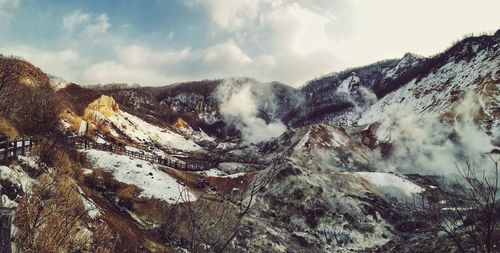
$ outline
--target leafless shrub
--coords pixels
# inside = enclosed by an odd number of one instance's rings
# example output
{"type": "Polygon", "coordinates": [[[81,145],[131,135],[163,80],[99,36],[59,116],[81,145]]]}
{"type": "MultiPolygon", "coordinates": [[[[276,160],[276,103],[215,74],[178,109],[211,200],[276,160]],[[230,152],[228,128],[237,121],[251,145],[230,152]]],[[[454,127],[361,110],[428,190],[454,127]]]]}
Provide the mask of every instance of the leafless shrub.
{"type": "Polygon", "coordinates": [[[275,177],[278,161],[274,161],[276,162],[265,171],[257,175],[245,188],[238,199],[229,201],[224,198],[204,193],[195,200],[191,197],[186,187],[180,188],[180,197],[176,203],[166,208],[164,212],[163,221],[161,232],[167,240],[178,240],[182,247],[186,248],[192,252],[224,252],[228,250],[230,244],[240,233],[244,222],[244,218],[248,215],[255,200],[257,194],[265,190],[275,177]]]}
{"type": "Polygon", "coordinates": [[[500,159],[494,159],[490,157],[493,164],[493,175],[484,172],[480,173],[468,162],[464,168],[457,165],[458,175],[454,181],[444,181],[441,189],[443,193],[441,201],[431,201],[424,196],[420,199],[416,199],[407,205],[408,210],[418,219],[425,221],[429,224],[434,231],[445,233],[452,241],[459,252],[468,252],[472,250],[475,252],[484,252],[488,253],[493,252],[495,243],[493,235],[495,230],[499,213],[498,213],[496,205],[499,187],[499,165],[500,159]]]}
{"type": "Polygon", "coordinates": [[[66,176],[45,174],[39,177],[39,183],[34,185],[30,192],[25,195],[20,202],[14,219],[14,223],[18,229],[14,237],[17,250],[23,252],[111,252],[114,246],[113,241],[113,236],[108,226],[102,222],[91,220],[88,215],[88,211],[83,204],[75,182],[75,181],[66,176]]]}
{"type": "Polygon", "coordinates": [[[13,113],[10,117],[19,130],[28,135],[33,136],[41,136],[52,133],[59,129],[60,120],[59,115],[61,111],[60,101],[53,90],[49,88],[29,88],[27,93],[24,93],[22,102],[18,102],[10,106],[16,106],[13,109],[13,113]]]}

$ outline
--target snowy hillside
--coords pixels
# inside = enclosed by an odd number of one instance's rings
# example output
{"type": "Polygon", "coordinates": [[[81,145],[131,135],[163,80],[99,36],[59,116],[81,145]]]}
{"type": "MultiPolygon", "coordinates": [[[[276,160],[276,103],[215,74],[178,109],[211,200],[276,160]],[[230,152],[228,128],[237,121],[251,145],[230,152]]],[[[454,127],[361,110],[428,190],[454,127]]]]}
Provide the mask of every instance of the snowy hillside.
{"type": "MultiPolygon", "coordinates": [[[[197,197],[187,190],[186,187],[164,172],[160,170],[157,165],[154,165],[148,162],[130,158],[130,157],[113,154],[108,152],[93,150],[86,151],[86,153],[91,161],[95,163],[97,168],[100,168],[107,172],[112,173],[115,179],[120,182],[139,187],[141,191],[139,196],[149,198],[155,198],[170,203],[178,203],[183,202],[188,199],[194,201],[197,197]]],[[[91,171],[86,172],[91,174],[91,171]]]]}

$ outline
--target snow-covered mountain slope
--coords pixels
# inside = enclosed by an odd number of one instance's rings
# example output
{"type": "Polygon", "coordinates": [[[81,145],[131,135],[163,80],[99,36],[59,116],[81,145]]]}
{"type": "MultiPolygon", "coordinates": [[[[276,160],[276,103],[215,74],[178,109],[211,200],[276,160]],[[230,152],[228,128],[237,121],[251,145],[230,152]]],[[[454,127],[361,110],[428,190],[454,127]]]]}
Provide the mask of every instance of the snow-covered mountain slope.
{"type": "MultiPolygon", "coordinates": [[[[376,102],[365,111],[361,113],[361,117],[356,123],[360,125],[369,124],[389,115],[391,106],[397,106],[403,108],[407,108],[417,114],[425,115],[434,113],[440,115],[448,111],[468,94],[472,92],[477,93],[481,92],[487,85],[493,85],[498,86],[500,82],[500,43],[500,38],[496,38],[497,43],[487,47],[481,47],[480,42],[473,41],[466,43],[455,49],[461,54],[469,55],[469,58],[455,57],[450,58],[443,64],[435,69],[431,72],[414,79],[395,91],[385,96],[376,102]]],[[[480,101],[486,104],[487,101],[480,101]]]]}
{"type": "MultiPolygon", "coordinates": [[[[367,66],[350,69],[312,80],[298,90],[279,83],[262,83],[249,78],[244,78],[182,83],[156,88],[96,89],[91,92],[113,96],[126,112],[160,123],[172,124],[180,117],[195,129],[201,129],[209,135],[222,139],[241,135],[243,131],[239,127],[241,120],[236,121],[224,116],[221,107],[225,102],[223,98],[228,96],[221,95],[220,88],[224,86],[224,90],[237,90],[245,85],[250,84],[256,107],[255,117],[267,124],[278,121],[291,128],[320,123],[328,123],[348,126],[370,124],[391,113],[390,106],[402,106],[422,115],[430,113],[446,113],[459,101],[472,91],[478,92],[479,86],[485,85],[491,88],[498,85],[499,45],[499,32],[494,35],[467,38],[457,43],[444,52],[432,57],[427,58],[408,53],[399,59],[381,61],[367,66]]],[[[249,106],[246,101],[242,101],[241,107],[249,106]]]]}
{"type": "Polygon", "coordinates": [[[85,108],[84,114],[81,118],[77,115],[68,113],[64,116],[66,125],[75,130],[80,131],[83,126],[83,133],[92,135],[98,133],[105,138],[108,137],[112,141],[120,141],[131,146],[138,145],[145,147],[155,147],[159,145],[160,149],[173,151],[177,150],[186,152],[193,151],[202,150],[202,148],[192,140],[187,139],[188,137],[175,132],[166,126],[162,127],[149,123],[138,117],[121,110],[118,104],[113,98],[104,95],[89,103],[85,108]],[[78,124],[77,127],[72,125],[78,124]]]}
{"type": "Polygon", "coordinates": [[[424,58],[408,54],[399,60],[392,60],[380,62],[364,67],[348,70],[309,82],[301,91],[307,99],[305,107],[292,122],[299,125],[322,122],[326,122],[344,125],[360,125],[372,123],[383,117],[389,116],[386,107],[394,106],[407,107],[418,114],[437,113],[445,113],[470,92],[478,92],[480,85],[494,85],[498,87],[500,59],[500,32],[490,36],[471,37],[459,42],[444,52],[433,57],[424,58]]]}

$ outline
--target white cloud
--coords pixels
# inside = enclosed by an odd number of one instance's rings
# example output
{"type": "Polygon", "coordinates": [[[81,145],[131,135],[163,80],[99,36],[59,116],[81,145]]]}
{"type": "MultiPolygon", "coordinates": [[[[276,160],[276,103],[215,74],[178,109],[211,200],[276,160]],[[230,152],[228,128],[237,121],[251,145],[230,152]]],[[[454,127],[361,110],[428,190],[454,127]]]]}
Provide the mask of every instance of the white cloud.
{"type": "Polygon", "coordinates": [[[93,37],[100,34],[105,34],[111,26],[109,22],[109,18],[106,13],[95,15],[88,13],[86,13],[80,10],[76,10],[63,17],[63,26],[66,30],[71,32],[76,31],[80,32],[80,33],[90,37],[93,37]]]}
{"type": "Polygon", "coordinates": [[[63,24],[64,28],[70,31],[74,30],[76,26],[87,23],[90,21],[90,14],[86,13],[84,13],[80,10],[76,10],[71,13],[63,17],[63,24]]]}
{"type": "Polygon", "coordinates": [[[106,61],[94,64],[86,68],[83,73],[83,80],[90,83],[139,83],[146,85],[153,83],[157,84],[161,80],[165,80],[168,78],[161,73],[154,69],[129,66],[119,62],[113,61],[106,61]]]}
{"type": "MultiPolygon", "coordinates": [[[[452,41],[459,39],[465,34],[472,32],[493,31],[499,28],[500,16],[495,13],[500,7],[500,2],[493,0],[483,0],[476,2],[451,0],[435,1],[430,0],[414,1],[387,0],[373,1],[349,0],[320,0],[316,1],[298,0],[248,0],[234,1],[212,0],[192,0],[190,5],[204,8],[213,22],[212,34],[223,36],[227,34],[238,43],[241,49],[257,62],[260,58],[266,65],[255,77],[262,79],[275,79],[297,86],[316,76],[350,67],[372,63],[383,59],[400,57],[408,51],[424,55],[430,55],[440,52],[450,45],[452,41]],[[310,59],[311,56],[321,57],[316,59],[310,59]],[[309,70],[301,71],[305,67],[309,70]]],[[[256,71],[241,70],[255,74],[256,71]]],[[[255,68],[252,64],[246,67],[255,68]]]]}
{"type": "MultiPolygon", "coordinates": [[[[500,7],[500,2],[496,0],[479,0],[475,3],[459,0],[444,0],[437,2],[430,0],[415,1],[383,0],[376,1],[348,0],[188,0],[189,6],[202,9],[208,13],[208,42],[199,42],[195,48],[191,42],[178,46],[184,35],[176,28],[163,31],[168,39],[163,46],[150,46],[139,37],[130,38],[135,24],[117,24],[113,30],[107,13],[90,13],[80,10],[71,11],[61,20],[63,29],[54,48],[59,50],[36,50],[32,47],[26,47],[22,50],[7,53],[19,54],[52,73],[79,82],[103,83],[112,82],[136,82],[147,85],[157,85],[196,79],[248,76],[263,81],[280,81],[293,86],[298,86],[315,77],[350,67],[367,64],[383,59],[401,57],[406,51],[427,55],[441,51],[464,34],[470,32],[491,31],[499,28],[500,16],[495,14],[500,7]],[[85,55],[87,59],[76,64],[68,51],[80,56],[85,55]],[[57,62],[50,63],[48,55],[55,55],[57,62]]],[[[5,20],[1,17],[11,12],[5,11],[19,6],[20,0],[0,0],[0,21],[5,20]]]]}
{"type": "Polygon", "coordinates": [[[188,48],[177,50],[154,50],[148,47],[139,45],[133,45],[118,49],[113,60],[100,62],[87,67],[83,73],[83,81],[94,83],[119,82],[137,82],[146,85],[164,85],[174,82],[208,78],[216,78],[227,77],[229,72],[238,76],[244,74],[239,72],[247,65],[253,62],[251,58],[244,53],[236,44],[234,41],[228,41],[204,48],[195,50],[188,48]]]}
{"type": "Polygon", "coordinates": [[[14,9],[18,8],[20,4],[20,0],[0,0],[0,21],[2,22],[9,23],[13,15],[12,12],[14,9]]]}
{"type": "Polygon", "coordinates": [[[460,39],[466,34],[473,33],[490,32],[500,28],[500,17],[497,13],[500,8],[500,1],[490,0],[467,1],[463,0],[449,0],[435,1],[431,0],[411,1],[390,0],[368,1],[355,0],[353,4],[353,17],[356,21],[352,28],[353,32],[349,36],[337,41],[334,49],[339,57],[346,60],[347,66],[361,65],[368,64],[381,59],[400,57],[407,52],[428,56],[438,53],[450,46],[452,42],[460,39]]]}
{"type": "Polygon", "coordinates": [[[207,9],[213,20],[218,26],[229,29],[236,29],[243,25],[249,20],[253,19],[259,14],[260,8],[263,4],[276,2],[280,1],[268,0],[240,0],[236,1],[216,0],[194,0],[189,3],[192,5],[200,5],[207,9]]]}
{"type": "Polygon", "coordinates": [[[17,46],[12,46],[0,47],[0,53],[11,55],[19,56],[27,60],[43,70],[45,72],[49,74],[62,77],[71,81],[79,80],[79,70],[88,62],[78,52],[68,49],[52,51],[46,50],[42,50],[32,47],[15,45],[17,46]]]}
{"type": "Polygon", "coordinates": [[[95,18],[94,22],[89,24],[85,29],[84,32],[91,36],[94,36],[100,34],[105,34],[109,28],[110,26],[109,19],[107,15],[108,14],[100,14],[95,18]]]}
{"type": "MultiPolygon", "coordinates": [[[[313,77],[325,74],[334,70],[340,63],[333,49],[335,41],[332,32],[332,28],[340,19],[345,18],[343,14],[335,15],[349,8],[349,4],[344,0],[315,2],[282,0],[233,1],[209,0],[207,1],[193,1],[207,10],[215,26],[213,33],[218,34],[229,33],[231,39],[237,43],[240,49],[245,52],[252,61],[240,66],[241,68],[238,72],[244,75],[250,75],[265,81],[278,80],[294,86],[300,85],[313,77]]],[[[238,73],[229,72],[230,77],[238,73]]]]}

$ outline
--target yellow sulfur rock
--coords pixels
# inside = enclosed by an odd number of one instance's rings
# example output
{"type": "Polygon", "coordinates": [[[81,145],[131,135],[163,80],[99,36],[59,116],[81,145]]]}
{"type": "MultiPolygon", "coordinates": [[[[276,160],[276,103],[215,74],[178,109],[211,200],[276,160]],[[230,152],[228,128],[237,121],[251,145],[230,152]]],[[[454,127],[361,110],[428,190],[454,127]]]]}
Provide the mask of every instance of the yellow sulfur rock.
{"type": "Polygon", "coordinates": [[[110,117],[116,114],[119,110],[119,106],[113,98],[108,96],[103,95],[88,105],[86,109],[86,113],[87,115],[87,110],[91,110],[92,111],[101,113],[105,118],[110,117]]]}

